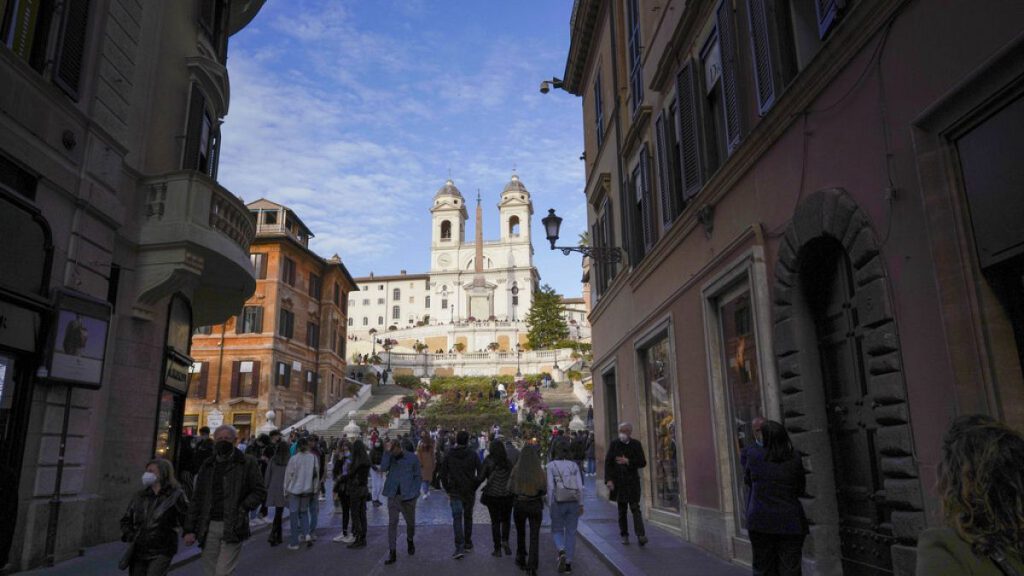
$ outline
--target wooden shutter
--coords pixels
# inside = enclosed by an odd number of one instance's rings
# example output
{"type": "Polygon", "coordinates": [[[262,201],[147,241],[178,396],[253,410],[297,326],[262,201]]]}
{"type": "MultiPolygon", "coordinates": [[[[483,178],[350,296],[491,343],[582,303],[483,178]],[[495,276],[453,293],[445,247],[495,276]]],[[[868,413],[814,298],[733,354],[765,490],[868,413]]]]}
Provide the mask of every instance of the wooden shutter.
{"type": "Polygon", "coordinates": [[[206,398],[207,392],[209,368],[209,362],[202,362],[200,365],[200,369],[196,392],[194,395],[199,398],[206,398]]]}
{"type": "Polygon", "coordinates": [[[263,307],[257,307],[255,327],[254,331],[257,333],[263,333],[263,307]]]}
{"type": "Polygon", "coordinates": [[[673,205],[673,198],[671,182],[671,169],[670,162],[671,154],[667,132],[666,121],[666,115],[663,110],[658,116],[655,123],[656,141],[656,155],[658,166],[658,184],[661,202],[661,211],[663,227],[667,229],[673,221],[676,215],[676,209],[673,205]]]}
{"type": "Polygon", "coordinates": [[[231,398],[235,398],[239,397],[240,371],[240,361],[233,361],[232,364],[231,387],[231,398]]]}
{"type": "Polygon", "coordinates": [[[253,361],[251,377],[251,397],[258,397],[260,392],[260,370],[261,364],[259,360],[253,361]]]}
{"type": "Polygon", "coordinates": [[[634,251],[631,221],[632,210],[630,210],[631,200],[630,198],[633,184],[632,179],[627,177],[627,181],[620,186],[620,194],[619,203],[622,209],[620,216],[620,224],[622,232],[622,248],[628,257],[631,266],[634,262],[634,251]]]}
{"type": "Polygon", "coordinates": [[[639,218],[640,229],[642,233],[641,237],[643,248],[641,256],[646,254],[656,241],[656,231],[654,227],[654,220],[653,205],[651,198],[649,166],[650,160],[648,149],[645,144],[640,150],[639,159],[639,175],[638,190],[640,198],[639,207],[640,211],[639,218]]]}
{"type": "Polygon", "coordinates": [[[722,89],[723,109],[725,116],[726,140],[728,154],[732,153],[740,143],[742,139],[742,126],[737,75],[738,69],[736,31],[731,2],[730,0],[724,0],[719,6],[717,13],[717,23],[721,55],[722,67],[721,85],[722,89]]]}
{"type": "Polygon", "coordinates": [[[695,67],[692,60],[684,65],[677,77],[678,108],[677,113],[677,131],[679,139],[680,156],[679,160],[682,172],[683,196],[684,201],[696,194],[702,185],[702,156],[700,142],[696,87],[695,67]]]}
{"type": "Polygon", "coordinates": [[[55,62],[54,82],[60,87],[74,100],[78,100],[83,65],[85,58],[86,29],[88,24],[89,0],[64,0],[64,11],[55,62]]]}
{"type": "Polygon", "coordinates": [[[838,15],[839,9],[843,3],[842,0],[815,0],[815,4],[817,16],[819,33],[819,37],[823,39],[837,19],[838,15]]]}
{"type": "MultiPolygon", "coordinates": [[[[613,224],[613,204],[606,198],[603,222],[604,234],[603,238],[606,249],[614,249],[616,246],[613,224]]],[[[607,288],[617,273],[618,266],[615,262],[611,262],[605,267],[606,279],[605,287],[607,288]]],[[[622,250],[626,249],[623,245],[622,250]]]]}
{"type": "Polygon", "coordinates": [[[774,75],[769,30],[768,5],[771,0],[748,0],[747,4],[751,36],[751,42],[754,70],[757,92],[759,114],[764,115],[774,105],[777,89],[774,75]]]}
{"type": "Polygon", "coordinates": [[[182,160],[182,168],[196,170],[199,166],[200,151],[199,149],[203,122],[205,111],[205,97],[197,85],[193,83],[190,96],[185,144],[182,160]]]}

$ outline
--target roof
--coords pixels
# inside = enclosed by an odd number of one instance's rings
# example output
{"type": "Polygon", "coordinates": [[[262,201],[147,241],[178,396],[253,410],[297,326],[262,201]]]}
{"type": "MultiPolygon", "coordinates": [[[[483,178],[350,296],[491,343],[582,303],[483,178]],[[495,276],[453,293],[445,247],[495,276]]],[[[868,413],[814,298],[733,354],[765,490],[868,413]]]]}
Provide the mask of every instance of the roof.
{"type": "MultiPolygon", "coordinates": [[[[265,210],[270,211],[284,209],[287,213],[287,218],[297,223],[306,234],[310,237],[316,237],[313,233],[304,223],[295,211],[288,207],[268,200],[263,197],[246,205],[249,210],[265,210]]],[[[262,227],[257,221],[257,230],[262,227]]]]}
{"type": "Polygon", "coordinates": [[[416,274],[382,275],[381,276],[373,275],[355,278],[355,282],[360,283],[370,283],[380,281],[382,282],[404,280],[426,280],[430,278],[430,275],[426,273],[418,273],[416,274]]]}
{"type": "Polygon", "coordinates": [[[442,187],[439,188],[435,194],[435,198],[446,195],[462,198],[461,192],[455,185],[452,179],[449,178],[442,187]]]}
{"type": "Polygon", "coordinates": [[[591,51],[597,18],[602,4],[602,0],[575,0],[570,23],[570,46],[563,78],[563,89],[577,96],[582,95],[582,83],[591,51]]]}
{"type": "Polygon", "coordinates": [[[504,188],[502,194],[515,193],[523,193],[528,195],[529,192],[520,180],[517,174],[513,174],[510,180],[504,188]]]}

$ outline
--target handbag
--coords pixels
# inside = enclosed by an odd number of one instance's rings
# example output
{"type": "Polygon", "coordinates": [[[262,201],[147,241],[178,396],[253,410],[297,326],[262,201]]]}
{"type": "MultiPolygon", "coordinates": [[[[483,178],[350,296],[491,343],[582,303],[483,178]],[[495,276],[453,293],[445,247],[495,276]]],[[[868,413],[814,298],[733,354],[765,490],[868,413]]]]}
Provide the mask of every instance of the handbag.
{"type": "Polygon", "coordinates": [[[135,534],[128,546],[124,551],[118,563],[118,569],[123,571],[128,569],[131,565],[134,555],[137,541],[143,530],[147,526],[152,516],[162,514],[176,503],[177,499],[181,496],[181,493],[177,493],[167,499],[158,506],[151,509],[145,516],[142,524],[135,534]]]}
{"type": "Polygon", "coordinates": [[[557,478],[560,481],[556,482],[555,491],[555,500],[557,503],[574,502],[580,502],[580,493],[579,489],[575,489],[567,488],[564,483],[564,478],[561,471],[558,470],[557,478]]]}

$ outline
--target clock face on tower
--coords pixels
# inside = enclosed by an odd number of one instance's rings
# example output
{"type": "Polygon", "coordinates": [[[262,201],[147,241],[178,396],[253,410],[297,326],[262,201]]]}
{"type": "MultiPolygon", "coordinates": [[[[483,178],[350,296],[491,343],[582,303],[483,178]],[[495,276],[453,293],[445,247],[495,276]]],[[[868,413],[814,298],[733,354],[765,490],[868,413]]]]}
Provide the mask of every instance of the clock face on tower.
{"type": "Polygon", "coordinates": [[[449,266],[451,262],[451,256],[448,254],[440,254],[437,259],[438,265],[443,268],[445,268],[449,266]]]}

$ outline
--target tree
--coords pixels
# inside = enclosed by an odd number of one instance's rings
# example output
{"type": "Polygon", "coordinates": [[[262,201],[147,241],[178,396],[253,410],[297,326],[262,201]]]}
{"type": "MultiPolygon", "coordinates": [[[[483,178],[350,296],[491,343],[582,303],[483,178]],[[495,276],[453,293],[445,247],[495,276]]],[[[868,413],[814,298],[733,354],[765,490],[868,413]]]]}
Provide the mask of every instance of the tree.
{"type": "Polygon", "coordinates": [[[547,284],[534,293],[532,305],[526,319],[528,330],[528,339],[530,347],[535,350],[552,348],[559,340],[567,338],[569,333],[568,327],[562,315],[563,309],[560,296],[547,284]]]}

